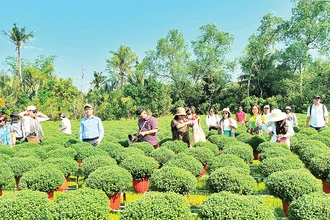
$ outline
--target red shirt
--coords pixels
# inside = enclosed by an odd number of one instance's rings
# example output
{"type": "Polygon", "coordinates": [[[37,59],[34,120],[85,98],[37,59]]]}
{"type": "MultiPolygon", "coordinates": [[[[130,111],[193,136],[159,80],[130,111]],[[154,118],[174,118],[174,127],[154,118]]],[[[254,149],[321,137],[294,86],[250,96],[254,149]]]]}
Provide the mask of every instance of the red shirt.
{"type": "Polygon", "coordinates": [[[237,122],[241,122],[245,120],[245,118],[246,114],[242,111],[243,112],[236,112],[236,118],[237,122]]]}

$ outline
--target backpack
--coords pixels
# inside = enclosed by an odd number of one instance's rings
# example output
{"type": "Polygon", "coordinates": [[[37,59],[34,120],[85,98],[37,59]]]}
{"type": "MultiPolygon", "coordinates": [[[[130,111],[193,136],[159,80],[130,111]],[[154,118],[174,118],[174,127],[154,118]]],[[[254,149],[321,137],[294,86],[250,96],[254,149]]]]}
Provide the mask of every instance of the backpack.
{"type": "MultiPolygon", "coordinates": [[[[323,118],[325,114],[325,106],[326,105],[322,104],[321,103],[323,112],[323,118]]],[[[309,114],[311,118],[312,105],[310,105],[309,108],[309,114]]]]}

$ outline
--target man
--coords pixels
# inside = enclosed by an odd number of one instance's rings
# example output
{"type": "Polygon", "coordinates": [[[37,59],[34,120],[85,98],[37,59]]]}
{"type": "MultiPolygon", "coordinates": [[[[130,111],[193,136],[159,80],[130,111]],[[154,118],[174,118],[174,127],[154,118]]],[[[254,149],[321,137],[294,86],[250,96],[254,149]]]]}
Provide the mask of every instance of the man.
{"type": "MultiPolygon", "coordinates": [[[[270,105],[265,105],[264,107],[263,114],[266,120],[266,124],[271,117],[270,106],[270,105]]],[[[262,125],[262,126],[265,131],[271,131],[271,128],[267,128],[264,122],[262,125]]]]}
{"type": "Polygon", "coordinates": [[[62,133],[71,134],[71,123],[69,119],[65,117],[64,113],[60,113],[59,116],[59,118],[62,122],[60,126],[62,127],[57,130],[64,132],[62,133]]]}
{"type": "Polygon", "coordinates": [[[42,139],[44,135],[41,124],[39,123],[41,122],[49,120],[48,116],[47,116],[41,112],[34,106],[28,106],[26,111],[19,113],[18,116],[22,118],[24,136],[25,136],[27,141],[30,142],[35,142],[41,144],[42,144],[42,139]]]}
{"type": "Polygon", "coordinates": [[[84,142],[87,142],[94,146],[96,146],[100,144],[104,136],[104,130],[102,122],[100,118],[93,115],[93,109],[91,105],[87,103],[84,107],[84,111],[86,116],[81,120],[80,125],[80,140],[84,142]]]}
{"type": "Polygon", "coordinates": [[[236,112],[236,118],[237,122],[239,122],[243,124],[241,125],[245,125],[246,115],[246,113],[244,112],[242,107],[241,106],[238,108],[238,112],[236,112]]]}
{"type": "Polygon", "coordinates": [[[13,142],[19,141],[25,138],[24,136],[22,122],[20,118],[19,117],[18,112],[14,111],[15,112],[12,112],[10,116],[11,118],[10,124],[15,135],[15,141],[13,142]]]}
{"type": "Polygon", "coordinates": [[[137,108],[136,114],[138,117],[139,118],[138,123],[138,127],[139,129],[136,135],[139,141],[144,141],[148,142],[155,148],[159,147],[158,146],[157,134],[158,130],[158,123],[156,119],[156,118],[153,117],[148,115],[145,109],[141,108],[139,108],[138,110],[137,108]]]}
{"type": "Polygon", "coordinates": [[[306,128],[310,127],[309,126],[317,130],[318,131],[320,131],[321,128],[329,126],[328,125],[328,112],[327,107],[323,104],[319,103],[321,102],[321,97],[317,95],[316,94],[313,98],[313,103],[312,105],[308,107],[307,111],[306,128]]]}

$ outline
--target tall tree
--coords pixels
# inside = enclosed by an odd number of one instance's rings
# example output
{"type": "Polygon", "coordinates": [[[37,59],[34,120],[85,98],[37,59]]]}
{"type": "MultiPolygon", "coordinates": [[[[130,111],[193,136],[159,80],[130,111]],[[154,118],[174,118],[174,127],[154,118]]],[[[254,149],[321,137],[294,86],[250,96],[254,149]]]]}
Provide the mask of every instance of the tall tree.
{"type": "Polygon", "coordinates": [[[103,73],[101,72],[94,71],[93,76],[94,74],[94,77],[91,83],[90,84],[94,87],[92,88],[97,90],[99,89],[105,85],[107,81],[107,77],[101,74],[103,73]]]}
{"type": "Polygon", "coordinates": [[[26,33],[26,28],[24,27],[20,29],[16,26],[16,22],[14,25],[14,26],[11,31],[7,31],[3,30],[1,31],[6,38],[15,45],[17,53],[17,69],[21,83],[23,82],[23,79],[21,67],[21,49],[23,45],[31,40],[34,36],[33,32],[26,33]]]}

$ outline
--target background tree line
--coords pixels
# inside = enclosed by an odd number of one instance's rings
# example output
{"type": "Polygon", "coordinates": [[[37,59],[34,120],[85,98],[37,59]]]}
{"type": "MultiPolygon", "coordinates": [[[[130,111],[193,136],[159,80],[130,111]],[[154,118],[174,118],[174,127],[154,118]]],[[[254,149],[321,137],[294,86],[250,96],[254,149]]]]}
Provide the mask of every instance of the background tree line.
{"type": "Polygon", "coordinates": [[[146,52],[145,57],[139,58],[130,47],[121,44],[116,51],[110,51],[106,61],[107,69],[102,72],[94,71],[90,90],[85,94],[79,91],[72,83],[72,79],[64,79],[56,76],[54,62],[57,57],[41,55],[33,61],[21,59],[20,52],[22,45],[34,37],[34,32],[26,33],[25,28],[19,29],[15,23],[11,31],[1,31],[16,48],[18,57],[8,57],[5,61],[9,69],[2,71],[0,79],[0,94],[7,104],[0,110],[7,114],[14,110],[22,110],[30,103],[42,108],[51,117],[56,118],[59,112],[65,112],[72,118],[80,118],[83,114],[81,107],[86,102],[93,104],[102,119],[108,120],[132,117],[137,107],[147,108],[157,117],[174,111],[178,106],[193,106],[198,113],[206,113],[208,108],[212,105],[218,108],[229,107],[232,111],[242,105],[246,112],[254,102],[261,105],[269,104],[274,108],[283,108],[290,104],[296,112],[305,112],[314,94],[322,95],[323,103],[329,104],[330,70],[330,3],[324,1],[306,0],[293,0],[292,17],[287,20],[270,13],[265,15],[261,20],[259,28],[250,37],[242,54],[234,60],[227,59],[234,40],[233,34],[219,30],[215,24],[206,24],[200,28],[200,34],[195,40],[187,41],[179,30],[170,30],[166,36],[158,40],[156,48],[146,52]],[[234,71],[238,68],[242,69],[238,79],[232,78],[234,71]]]}

